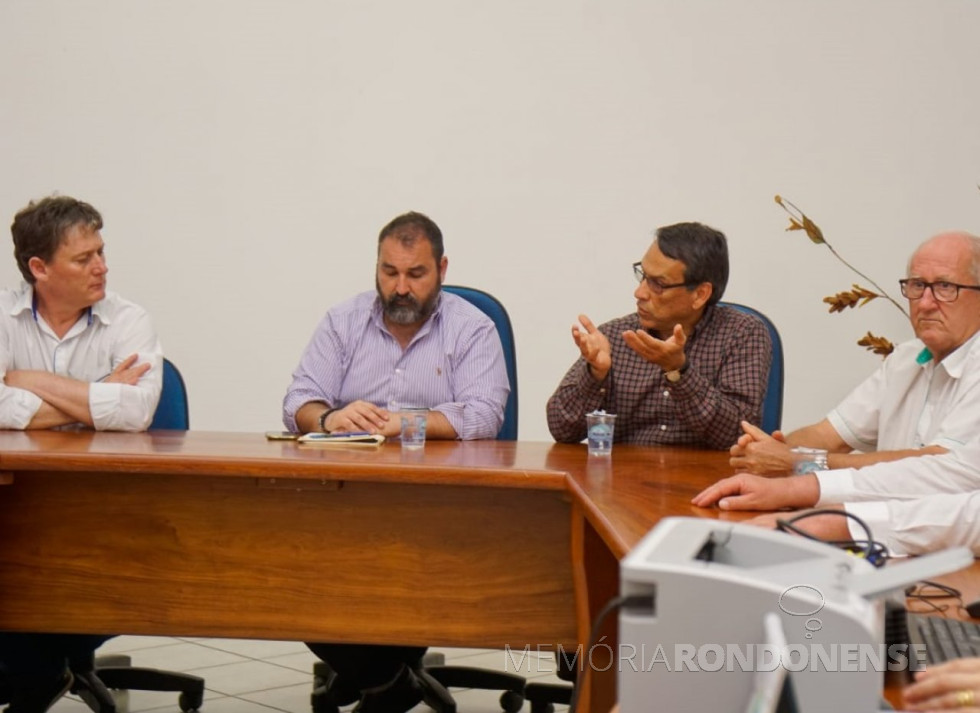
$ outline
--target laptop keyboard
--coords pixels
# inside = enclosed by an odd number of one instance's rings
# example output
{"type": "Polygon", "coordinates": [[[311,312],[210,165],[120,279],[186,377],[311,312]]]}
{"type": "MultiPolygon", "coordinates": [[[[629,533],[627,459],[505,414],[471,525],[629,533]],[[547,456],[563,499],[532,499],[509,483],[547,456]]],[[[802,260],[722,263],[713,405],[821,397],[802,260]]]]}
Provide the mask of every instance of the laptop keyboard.
{"type": "Polygon", "coordinates": [[[935,616],[908,613],[909,635],[912,643],[925,645],[926,664],[936,664],[956,658],[980,656],[980,624],[935,616]]]}

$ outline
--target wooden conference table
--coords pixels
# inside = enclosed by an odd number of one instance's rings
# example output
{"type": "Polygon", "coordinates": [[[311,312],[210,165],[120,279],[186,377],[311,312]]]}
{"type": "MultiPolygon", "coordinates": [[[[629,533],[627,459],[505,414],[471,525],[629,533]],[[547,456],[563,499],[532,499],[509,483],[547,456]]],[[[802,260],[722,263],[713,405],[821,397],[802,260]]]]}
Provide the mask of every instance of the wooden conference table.
{"type": "MultiPolygon", "coordinates": [[[[423,452],[403,453],[397,441],[376,448],[300,446],[292,442],[269,442],[260,434],[158,431],[144,434],[0,432],[0,630],[258,638],[501,648],[573,647],[586,640],[593,616],[618,589],[618,561],[665,515],[727,516],[690,506],[691,496],[730,471],[725,453],[681,449],[616,446],[610,459],[589,459],[584,445],[510,442],[428,442],[423,452]]],[[[589,676],[583,688],[583,710],[609,711],[615,699],[615,669],[589,676]]],[[[980,583],[972,574],[958,582],[968,595],[980,594],[980,583]]],[[[615,639],[615,616],[604,633],[615,639]]]]}

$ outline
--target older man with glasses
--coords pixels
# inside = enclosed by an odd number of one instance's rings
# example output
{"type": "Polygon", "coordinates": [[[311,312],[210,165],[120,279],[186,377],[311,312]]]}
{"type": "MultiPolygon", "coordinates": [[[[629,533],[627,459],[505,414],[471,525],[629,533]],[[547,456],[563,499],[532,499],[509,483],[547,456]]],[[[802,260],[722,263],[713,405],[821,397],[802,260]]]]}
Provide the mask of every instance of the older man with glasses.
{"type": "Polygon", "coordinates": [[[566,374],[547,404],[548,425],[553,437],[559,442],[578,442],[586,437],[585,414],[598,409],[617,414],[614,441],[650,445],[687,445],[726,450],[739,436],[741,422],[759,422],[772,355],[768,329],[758,318],[719,303],[727,284],[729,272],[727,241],[722,233],[699,223],[681,223],[660,228],[642,261],[632,266],[639,285],[634,292],[636,312],[596,327],[586,315],[579,315],[580,324],[572,327],[572,338],[582,354],[566,374]]]}
{"type": "Polygon", "coordinates": [[[770,436],[750,425],[732,450],[731,464],[738,470],[767,476],[788,474],[794,467],[794,445],[828,451],[815,459],[812,470],[842,469],[839,477],[821,479],[821,488],[835,491],[821,494],[821,498],[846,499],[854,468],[905,458],[958,450],[980,431],[980,290],[980,237],[963,232],[949,232],[935,235],[920,246],[909,261],[907,278],[899,281],[903,295],[909,300],[911,323],[917,338],[898,346],[876,373],[859,385],[823,420],[784,436],[778,432],[770,436]]]}

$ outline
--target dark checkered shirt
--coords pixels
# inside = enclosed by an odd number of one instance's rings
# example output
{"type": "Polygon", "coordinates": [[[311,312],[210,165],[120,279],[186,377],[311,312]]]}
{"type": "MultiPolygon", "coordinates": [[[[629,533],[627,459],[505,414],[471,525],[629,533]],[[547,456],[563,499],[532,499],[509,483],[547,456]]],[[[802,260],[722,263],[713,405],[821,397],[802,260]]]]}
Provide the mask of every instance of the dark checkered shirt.
{"type": "Polygon", "coordinates": [[[598,328],[610,341],[612,365],[605,381],[596,382],[582,357],[574,363],[547,404],[548,427],[556,441],[575,443],[586,438],[585,414],[599,408],[617,415],[613,441],[633,444],[698,446],[721,450],[734,445],[741,433],[740,420],[759,424],[772,355],[770,337],[766,326],[757,318],[727,306],[712,306],[707,309],[685,345],[688,368],[677,383],[669,383],[660,367],[647,361],[627,346],[622,336],[623,331],[642,329],[636,313],[604,323],[598,328]]]}

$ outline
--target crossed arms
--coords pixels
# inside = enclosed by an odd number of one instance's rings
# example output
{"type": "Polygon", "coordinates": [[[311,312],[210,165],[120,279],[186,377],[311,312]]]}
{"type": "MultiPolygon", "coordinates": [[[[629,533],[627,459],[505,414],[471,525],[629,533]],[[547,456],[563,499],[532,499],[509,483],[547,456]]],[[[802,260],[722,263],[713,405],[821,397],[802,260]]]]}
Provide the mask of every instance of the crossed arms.
{"type": "MultiPolygon", "coordinates": [[[[41,399],[41,404],[25,428],[30,429],[46,429],[73,423],[81,423],[94,428],[95,424],[90,407],[90,383],[43,370],[12,370],[5,373],[3,381],[5,386],[30,392],[41,399]]],[[[151,367],[151,363],[137,363],[139,354],[133,354],[117,364],[107,377],[101,383],[113,383],[136,386],[141,378],[151,367]]]]}

